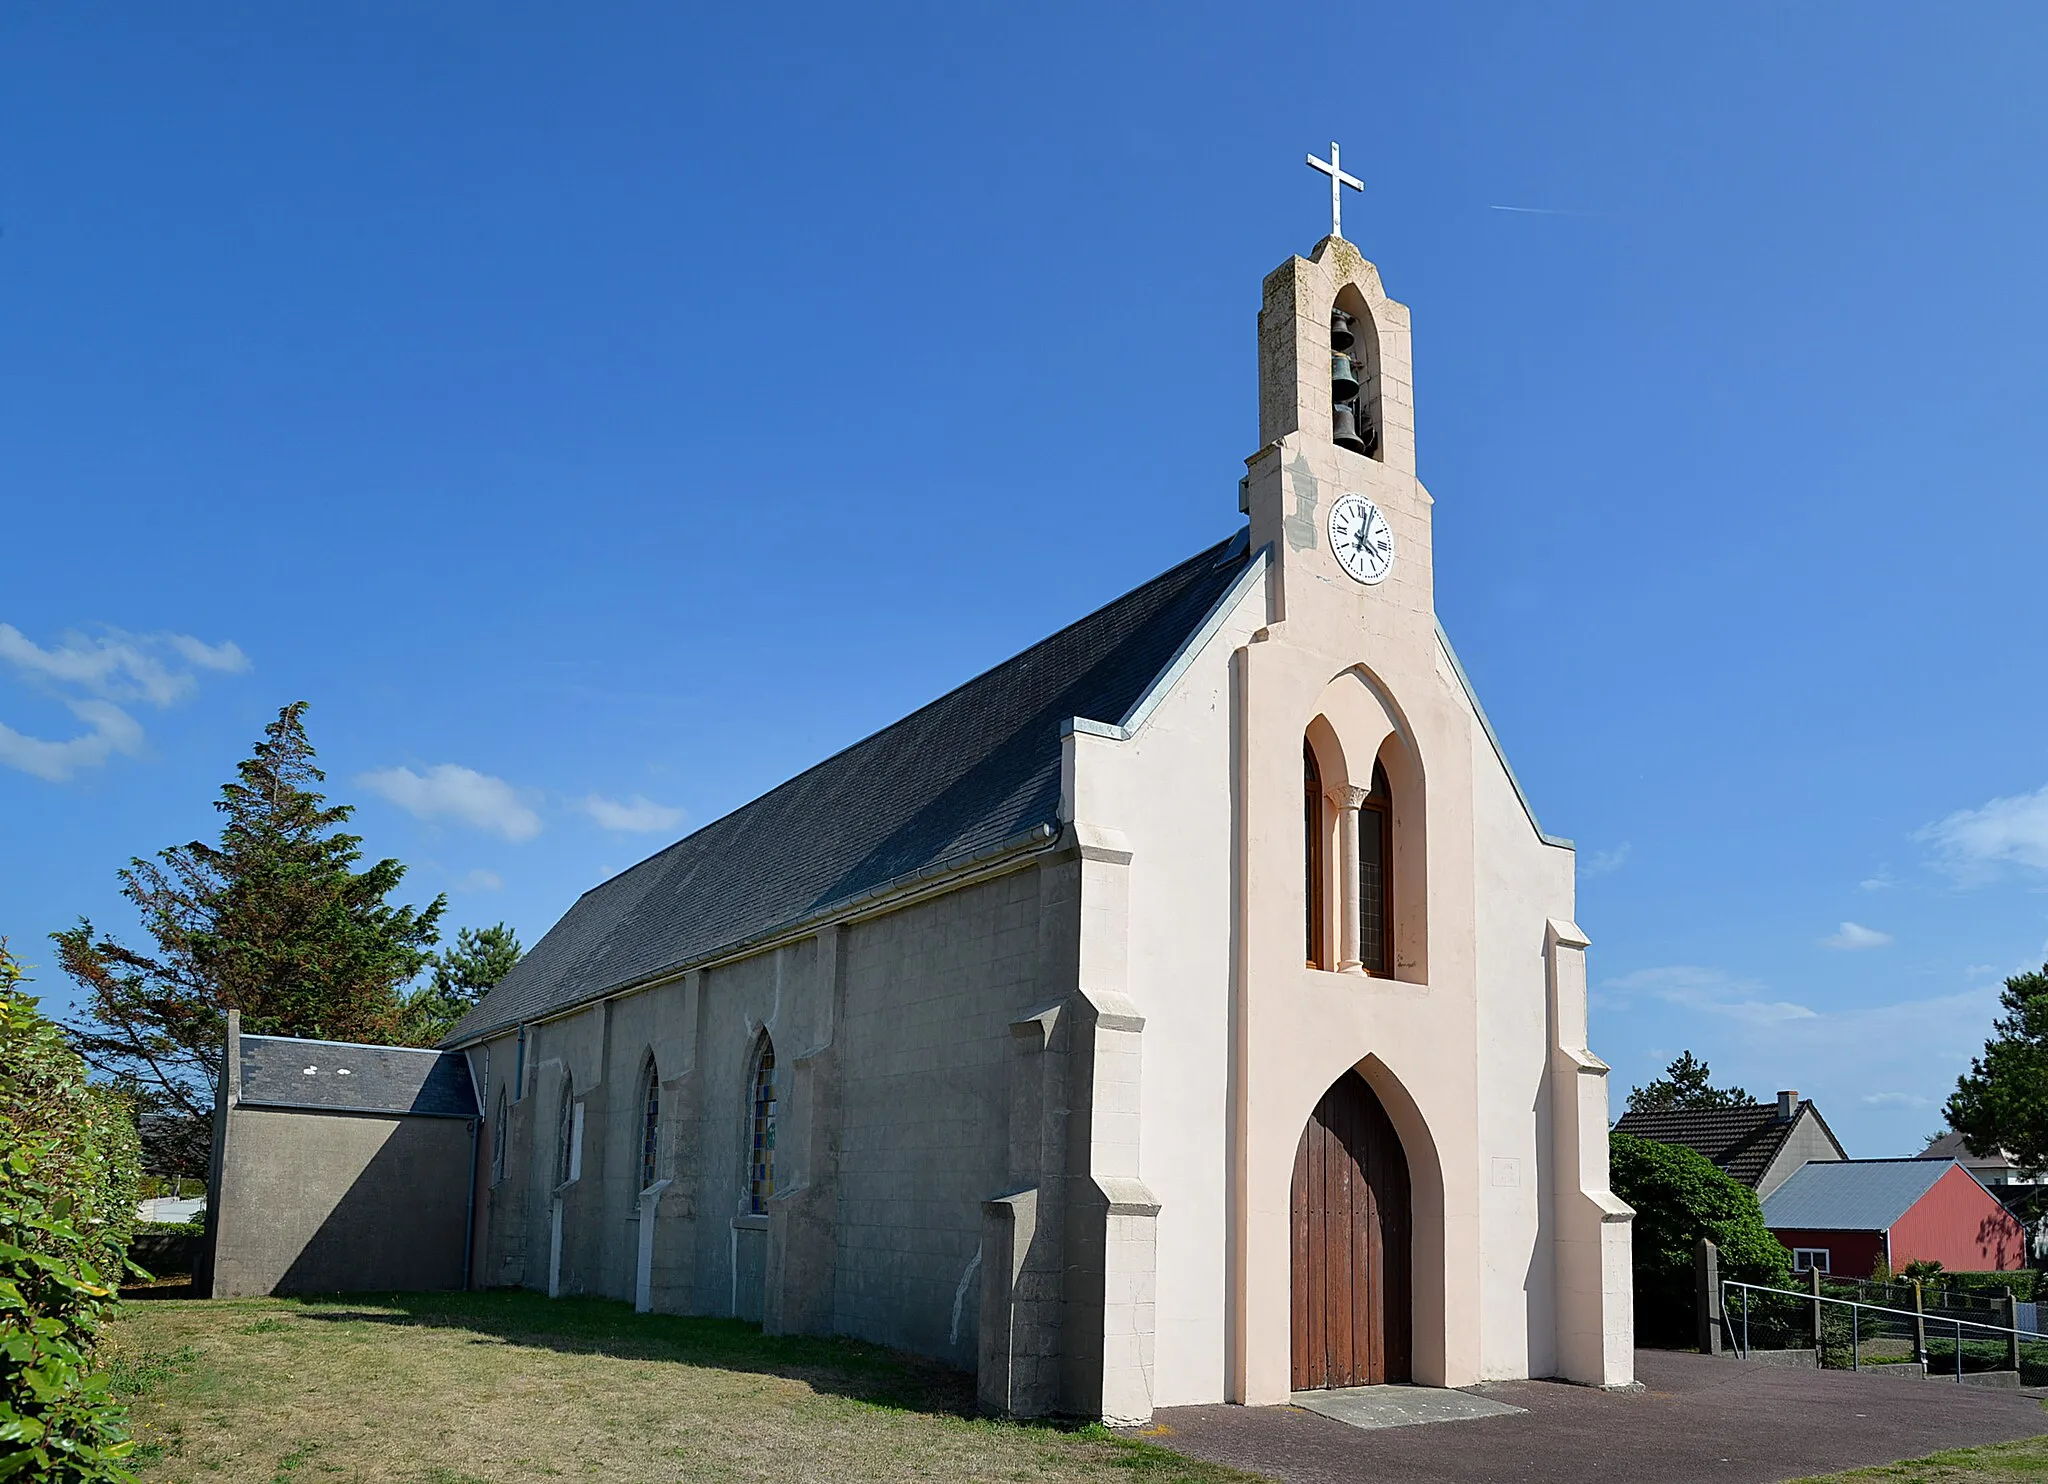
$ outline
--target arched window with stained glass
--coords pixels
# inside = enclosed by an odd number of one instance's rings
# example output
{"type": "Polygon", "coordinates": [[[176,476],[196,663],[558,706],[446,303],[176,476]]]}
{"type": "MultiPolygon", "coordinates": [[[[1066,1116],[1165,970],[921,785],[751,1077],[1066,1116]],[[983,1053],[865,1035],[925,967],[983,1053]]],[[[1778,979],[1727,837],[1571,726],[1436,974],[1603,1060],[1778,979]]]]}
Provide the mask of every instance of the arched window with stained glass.
{"type": "Polygon", "coordinates": [[[777,1103],[776,1069],[773,1042],[764,1031],[758,1042],[750,1085],[748,1148],[747,1210],[752,1214],[764,1214],[774,1191],[774,1161],[777,1103]]]}
{"type": "Polygon", "coordinates": [[[643,1093],[641,1105],[639,1167],[641,1189],[645,1190],[657,1181],[660,1089],[657,1066],[650,1056],[643,1075],[643,1093]]]}

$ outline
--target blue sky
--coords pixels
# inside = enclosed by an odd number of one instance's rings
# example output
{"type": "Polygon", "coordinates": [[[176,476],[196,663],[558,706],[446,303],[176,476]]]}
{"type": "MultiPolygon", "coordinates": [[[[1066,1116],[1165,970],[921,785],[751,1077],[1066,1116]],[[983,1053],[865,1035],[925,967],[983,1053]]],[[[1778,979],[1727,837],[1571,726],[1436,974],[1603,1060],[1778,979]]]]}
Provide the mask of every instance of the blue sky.
{"type": "Polygon", "coordinates": [[[2048,689],[2041,682],[2044,137],[2048,14],[2030,7],[1785,6],[1272,8],[487,6],[0,6],[0,925],[61,1003],[44,935],[83,914],[127,930],[112,873],[128,857],[213,831],[212,795],[281,704],[303,696],[331,783],[375,851],[408,861],[413,899],[449,892],[452,924],[510,920],[530,943],[588,886],[1228,532],[1255,429],[1253,331],[1261,276],[1327,226],[1326,184],[1300,162],[1335,136],[1368,190],[1346,204],[1347,229],[1414,313],[1420,464],[1436,502],[1439,610],[1547,827],[1581,843],[1580,920],[1594,941],[1595,1035],[1623,1093],[1687,1045],[1754,1091],[1805,1090],[1859,1156],[1911,1151],[1988,1022],[1999,978],[2048,954],[2048,689]]]}

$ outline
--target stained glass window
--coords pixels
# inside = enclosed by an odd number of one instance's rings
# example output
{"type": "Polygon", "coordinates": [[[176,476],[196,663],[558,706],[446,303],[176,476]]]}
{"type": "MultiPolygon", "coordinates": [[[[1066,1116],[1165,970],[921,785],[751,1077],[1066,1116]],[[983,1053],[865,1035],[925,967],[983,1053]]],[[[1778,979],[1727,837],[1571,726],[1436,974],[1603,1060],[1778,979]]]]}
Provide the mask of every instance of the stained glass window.
{"type": "Polygon", "coordinates": [[[645,1076],[645,1091],[641,1137],[640,1164],[640,1186],[643,1190],[654,1184],[656,1179],[658,1118],[659,1112],[659,1086],[657,1069],[650,1060],[645,1076]]]}
{"type": "Polygon", "coordinates": [[[508,1139],[507,1120],[507,1099],[505,1090],[501,1088],[497,1102],[496,1115],[491,1128],[492,1152],[492,1184],[501,1183],[505,1177],[506,1157],[506,1147],[508,1139]]]}
{"type": "Polygon", "coordinates": [[[750,1149],[748,1183],[748,1210],[754,1214],[764,1214],[774,1189],[774,1163],[776,1108],[777,1101],[773,1042],[764,1034],[761,1039],[753,1077],[750,1113],[750,1149]]]}
{"type": "Polygon", "coordinates": [[[565,1080],[559,1111],[558,1122],[556,1184],[566,1183],[571,1178],[574,1165],[573,1085],[565,1080]]]}

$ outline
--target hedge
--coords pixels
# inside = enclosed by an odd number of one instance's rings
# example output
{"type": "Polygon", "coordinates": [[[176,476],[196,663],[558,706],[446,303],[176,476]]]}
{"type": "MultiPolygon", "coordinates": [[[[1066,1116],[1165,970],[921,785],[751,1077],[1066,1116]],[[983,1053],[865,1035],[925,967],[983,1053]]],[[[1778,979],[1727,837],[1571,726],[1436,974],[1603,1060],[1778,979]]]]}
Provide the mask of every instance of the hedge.
{"type": "Polygon", "coordinates": [[[127,1100],[88,1081],[85,1066],[21,987],[22,974],[0,939],[0,1476],[60,1482],[132,1479],[120,1462],[132,1449],[125,1412],[109,1395],[108,1379],[94,1364],[100,1326],[113,1308],[134,1224],[141,1149],[127,1100]]]}
{"type": "Polygon", "coordinates": [[[1788,1283],[1790,1255],[1765,1227],[1756,1195],[1692,1149],[1616,1132],[1610,1135],[1611,1190],[1637,1211],[1633,1225],[1633,1268],[1637,1333],[1649,1343],[1689,1343],[1694,1333],[1695,1284],[1693,1263],[1697,1241],[1702,1235],[1717,1243],[1721,1278],[1775,1287],[1788,1283]]]}

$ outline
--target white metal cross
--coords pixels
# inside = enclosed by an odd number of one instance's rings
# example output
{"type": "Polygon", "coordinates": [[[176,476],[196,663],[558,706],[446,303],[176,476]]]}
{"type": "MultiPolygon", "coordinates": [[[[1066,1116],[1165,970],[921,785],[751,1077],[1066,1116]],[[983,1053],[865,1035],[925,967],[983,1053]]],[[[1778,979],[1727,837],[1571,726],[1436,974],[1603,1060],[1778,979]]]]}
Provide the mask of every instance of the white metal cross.
{"type": "Polygon", "coordinates": [[[1311,154],[1306,157],[1307,165],[1331,177],[1331,236],[1341,238],[1341,189],[1347,186],[1362,192],[1363,182],[1341,170],[1339,145],[1332,140],[1330,159],[1326,162],[1311,154]]]}

